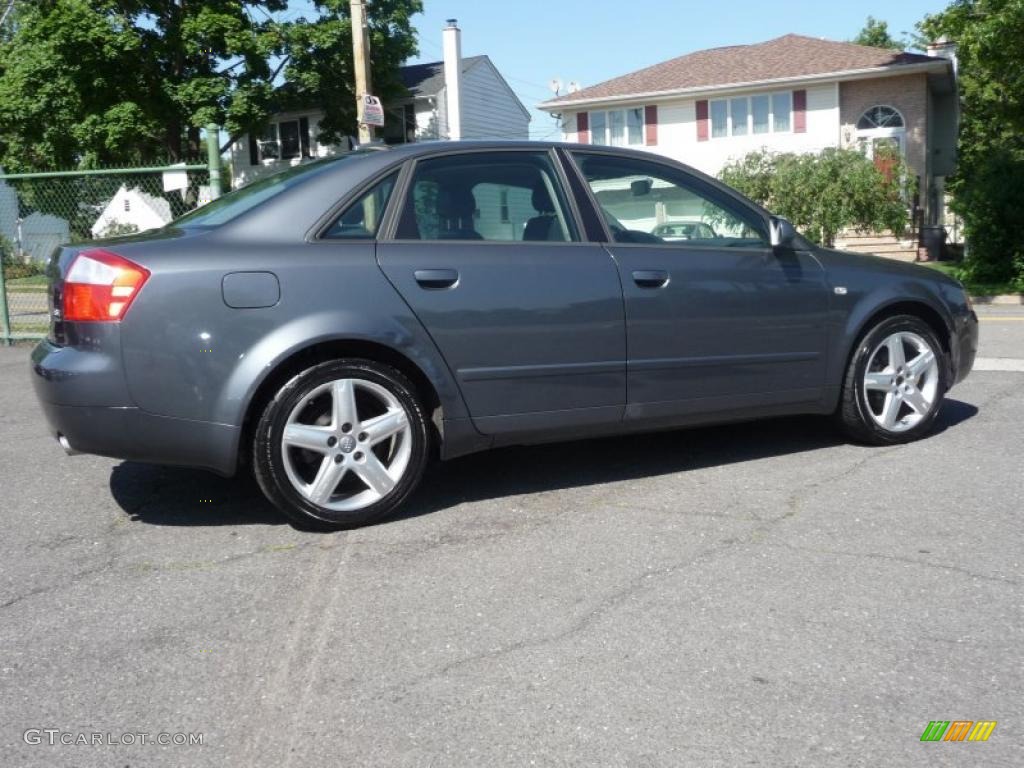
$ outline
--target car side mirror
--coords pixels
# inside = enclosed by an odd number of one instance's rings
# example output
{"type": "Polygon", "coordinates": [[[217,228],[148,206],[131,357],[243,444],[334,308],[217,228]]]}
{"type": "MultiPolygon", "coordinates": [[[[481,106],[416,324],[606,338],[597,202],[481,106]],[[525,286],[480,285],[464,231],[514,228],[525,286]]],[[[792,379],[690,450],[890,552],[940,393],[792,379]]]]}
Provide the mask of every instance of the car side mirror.
{"type": "Polygon", "coordinates": [[[771,244],[773,248],[793,248],[798,236],[796,231],[792,224],[784,218],[772,216],[770,220],[770,230],[771,244]]]}

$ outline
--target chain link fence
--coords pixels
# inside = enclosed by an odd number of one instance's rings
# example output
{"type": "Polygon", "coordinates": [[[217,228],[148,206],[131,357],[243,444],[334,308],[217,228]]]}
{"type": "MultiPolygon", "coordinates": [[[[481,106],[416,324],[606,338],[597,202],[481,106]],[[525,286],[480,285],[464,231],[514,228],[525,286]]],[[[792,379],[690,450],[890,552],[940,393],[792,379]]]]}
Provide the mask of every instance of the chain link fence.
{"type": "Polygon", "coordinates": [[[14,174],[0,174],[0,252],[3,268],[0,277],[0,343],[9,343],[13,340],[42,338],[48,329],[47,282],[46,267],[53,250],[60,245],[131,234],[158,228],[211,199],[209,168],[205,165],[180,165],[176,166],[108,169],[84,171],[14,174]]]}

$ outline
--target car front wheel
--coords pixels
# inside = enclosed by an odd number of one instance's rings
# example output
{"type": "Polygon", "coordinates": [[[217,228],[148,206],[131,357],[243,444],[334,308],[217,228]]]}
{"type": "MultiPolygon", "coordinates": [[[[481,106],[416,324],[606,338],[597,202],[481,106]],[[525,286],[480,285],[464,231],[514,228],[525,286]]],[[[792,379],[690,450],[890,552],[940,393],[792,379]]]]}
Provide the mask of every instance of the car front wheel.
{"type": "Polygon", "coordinates": [[[257,427],[254,445],[254,472],[265,496],[300,527],[322,530],[344,529],[376,522],[393,514],[419,484],[427,461],[429,436],[426,417],[409,380],[396,369],[368,360],[348,359],[321,363],[290,379],[267,405],[257,427]]]}
{"type": "Polygon", "coordinates": [[[944,399],[945,385],[942,373],[945,369],[945,353],[934,332],[926,323],[914,316],[902,315],[885,319],[873,327],[861,338],[848,364],[838,416],[841,424],[849,435],[860,441],[879,445],[909,442],[924,436],[932,426],[944,399]]]}

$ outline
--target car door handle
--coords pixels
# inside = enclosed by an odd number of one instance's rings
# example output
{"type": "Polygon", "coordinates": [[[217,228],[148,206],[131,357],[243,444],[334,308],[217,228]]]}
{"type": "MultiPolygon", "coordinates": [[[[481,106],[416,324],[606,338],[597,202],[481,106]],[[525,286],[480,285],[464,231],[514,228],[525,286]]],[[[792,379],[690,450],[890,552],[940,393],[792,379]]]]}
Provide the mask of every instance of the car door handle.
{"type": "Polygon", "coordinates": [[[441,289],[453,287],[458,282],[459,274],[455,269],[422,269],[414,271],[414,277],[416,281],[422,288],[429,289],[441,289]]]}
{"type": "Polygon", "coordinates": [[[658,288],[663,287],[669,283],[669,273],[664,270],[638,270],[632,272],[632,278],[637,285],[642,288],[658,288]]]}

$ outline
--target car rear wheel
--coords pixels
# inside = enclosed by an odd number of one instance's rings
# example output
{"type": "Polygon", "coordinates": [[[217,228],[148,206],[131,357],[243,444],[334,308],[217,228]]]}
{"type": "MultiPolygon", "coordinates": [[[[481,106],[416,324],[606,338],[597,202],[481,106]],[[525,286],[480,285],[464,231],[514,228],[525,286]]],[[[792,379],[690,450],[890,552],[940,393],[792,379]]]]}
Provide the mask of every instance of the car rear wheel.
{"type": "Polygon", "coordinates": [[[946,387],[942,372],[946,370],[945,353],[935,334],[929,326],[917,317],[902,315],[885,319],[870,329],[861,339],[851,357],[844,382],[842,400],[837,415],[846,432],[856,440],[873,444],[891,444],[909,442],[922,437],[930,430],[943,402],[946,387]]]}
{"type": "Polygon", "coordinates": [[[425,414],[408,379],[394,368],[367,360],[345,359],[315,365],[288,381],[265,408],[256,430],[253,464],[256,478],[266,497],[301,527],[322,530],[342,529],[373,523],[393,514],[419,484],[427,461],[429,433],[425,414]]]}

